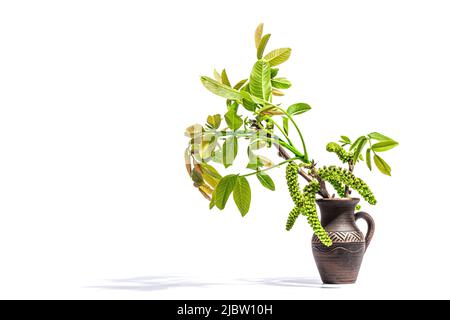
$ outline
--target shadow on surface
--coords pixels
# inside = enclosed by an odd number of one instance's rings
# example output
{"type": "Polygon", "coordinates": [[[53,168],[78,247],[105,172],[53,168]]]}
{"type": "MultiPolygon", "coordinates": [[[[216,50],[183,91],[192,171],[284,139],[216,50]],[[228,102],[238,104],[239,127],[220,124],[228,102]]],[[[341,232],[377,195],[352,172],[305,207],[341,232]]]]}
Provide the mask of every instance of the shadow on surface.
{"type": "Polygon", "coordinates": [[[122,279],[112,279],[107,281],[111,283],[109,284],[89,287],[91,288],[103,289],[110,290],[122,290],[145,291],[155,291],[176,288],[206,288],[212,286],[252,285],[274,286],[285,287],[327,288],[339,288],[339,286],[333,285],[324,285],[318,278],[293,277],[252,278],[241,279],[223,282],[213,282],[178,276],[148,276],[144,277],[138,277],[122,279]]]}
{"type": "Polygon", "coordinates": [[[124,290],[147,291],[153,291],[169,289],[174,288],[180,288],[195,287],[195,288],[212,286],[221,285],[220,283],[215,283],[190,279],[184,277],[176,276],[147,276],[145,277],[139,277],[123,279],[117,279],[107,280],[112,283],[108,285],[96,286],[91,286],[90,288],[106,289],[115,290],[124,290]]]}
{"type": "Polygon", "coordinates": [[[320,279],[316,278],[300,277],[277,277],[273,278],[266,278],[244,279],[240,279],[240,281],[252,284],[271,286],[290,287],[299,287],[320,288],[328,288],[326,289],[335,288],[340,288],[340,285],[327,285],[322,283],[320,279]]]}

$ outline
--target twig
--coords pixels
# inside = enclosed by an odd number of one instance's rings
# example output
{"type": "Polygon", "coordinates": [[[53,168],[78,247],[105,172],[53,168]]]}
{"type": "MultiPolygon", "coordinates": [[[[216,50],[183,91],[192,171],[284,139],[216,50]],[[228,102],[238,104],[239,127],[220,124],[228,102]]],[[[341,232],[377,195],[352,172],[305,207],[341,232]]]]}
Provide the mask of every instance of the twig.
{"type": "MultiPolygon", "coordinates": [[[[324,198],[330,198],[330,196],[326,188],[324,181],[319,178],[318,178],[320,185],[320,189],[318,193],[320,195],[324,198]]],[[[285,159],[286,160],[290,159],[290,157],[286,150],[278,144],[274,142],[274,144],[278,150],[279,154],[279,156],[285,159]]],[[[309,182],[313,180],[314,179],[300,168],[298,170],[299,175],[303,177],[305,180],[309,182]]]]}

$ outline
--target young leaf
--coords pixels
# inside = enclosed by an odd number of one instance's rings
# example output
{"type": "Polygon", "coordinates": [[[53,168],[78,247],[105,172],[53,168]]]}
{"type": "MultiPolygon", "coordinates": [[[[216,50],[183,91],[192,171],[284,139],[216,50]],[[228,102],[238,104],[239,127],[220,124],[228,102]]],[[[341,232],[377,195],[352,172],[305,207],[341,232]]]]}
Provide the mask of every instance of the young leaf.
{"type": "Polygon", "coordinates": [[[222,83],[222,78],[219,72],[215,69],[214,70],[214,78],[217,82],[222,83]]]}
{"type": "Polygon", "coordinates": [[[391,176],[391,169],[389,165],[380,157],[378,155],[374,155],[374,160],[375,164],[381,173],[391,176]]]}
{"type": "Polygon", "coordinates": [[[221,116],[220,114],[216,114],[212,116],[211,115],[207,117],[207,122],[212,128],[217,129],[220,127],[221,120],[221,116]]]}
{"type": "Polygon", "coordinates": [[[249,144],[249,148],[252,150],[257,150],[265,147],[266,145],[266,141],[263,136],[255,136],[257,137],[252,137],[249,144]]]}
{"type": "Polygon", "coordinates": [[[195,167],[191,174],[191,177],[193,181],[196,185],[199,185],[203,184],[203,177],[201,172],[196,168],[195,167]]]}
{"type": "Polygon", "coordinates": [[[367,167],[370,169],[368,170],[372,170],[371,154],[371,150],[369,147],[366,151],[366,161],[367,167]]]}
{"type": "Polygon", "coordinates": [[[275,96],[284,96],[284,92],[281,91],[277,89],[272,89],[272,95],[275,96]]]}
{"type": "Polygon", "coordinates": [[[223,69],[221,75],[222,84],[226,85],[227,86],[231,87],[231,85],[227,74],[225,69],[223,69]]]}
{"type": "Polygon", "coordinates": [[[237,130],[242,126],[243,122],[242,118],[236,114],[236,111],[231,109],[225,115],[225,120],[228,126],[231,130],[237,130]]]}
{"type": "Polygon", "coordinates": [[[259,162],[263,164],[264,167],[270,167],[274,166],[274,164],[272,160],[268,158],[261,155],[257,155],[257,158],[259,162]]]}
{"type": "Polygon", "coordinates": [[[287,117],[283,117],[283,128],[286,134],[288,134],[289,123],[289,119],[287,117]]]}
{"type": "Polygon", "coordinates": [[[341,138],[344,143],[351,144],[351,139],[350,141],[349,137],[345,136],[341,136],[341,138]]]}
{"type": "Polygon", "coordinates": [[[272,90],[270,74],[270,67],[269,63],[263,60],[258,60],[254,65],[250,77],[249,86],[250,90],[250,94],[258,98],[268,101],[270,97],[272,90]]]}
{"type": "Polygon", "coordinates": [[[291,48],[279,48],[281,49],[276,49],[270,52],[265,56],[264,55],[264,60],[268,61],[271,67],[272,66],[273,67],[278,65],[288,60],[290,56],[291,52],[291,48]]]}
{"type": "Polygon", "coordinates": [[[214,194],[215,198],[215,205],[221,210],[223,210],[227,202],[229,197],[233,191],[237,179],[237,175],[231,174],[233,175],[228,175],[223,177],[218,184],[216,189],[215,190],[214,194]]]}
{"type": "Polygon", "coordinates": [[[271,75],[271,77],[272,79],[276,77],[279,71],[279,68],[272,68],[270,69],[271,75]]]}
{"type": "Polygon", "coordinates": [[[360,141],[364,139],[368,139],[364,136],[361,136],[356,139],[358,140],[354,140],[356,141],[350,146],[350,151],[352,150],[359,145],[360,141]]]}
{"type": "Polygon", "coordinates": [[[257,113],[261,115],[281,115],[285,114],[276,107],[278,106],[273,105],[269,105],[265,107],[260,109],[257,113]]]}
{"type": "Polygon", "coordinates": [[[382,141],[377,143],[372,146],[372,149],[376,152],[383,152],[391,149],[397,146],[398,144],[398,143],[392,140],[385,140],[387,141],[382,141]]]}
{"type": "Polygon", "coordinates": [[[193,125],[188,127],[185,131],[185,136],[189,137],[190,138],[194,138],[200,136],[204,131],[203,126],[199,124],[195,124],[193,125]]]}
{"type": "Polygon", "coordinates": [[[238,142],[237,137],[233,136],[226,139],[223,145],[222,153],[223,159],[223,163],[225,167],[226,168],[232,165],[233,162],[238,152],[238,142]]]}
{"type": "Polygon", "coordinates": [[[368,136],[373,139],[380,141],[394,141],[394,140],[384,135],[377,132],[373,132],[368,135],[368,136]]]}
{"type": "Polygon", "coordinates": [[[209,208],[210,210],[215,207],[215,194],[216,190],[214,190],[211,196],[210,205],[209,203],[209,208]]]}
{"type": "Polygon", "coordinates": [[[265,187],[270,190],[275,191],[275,185],[273,181],[269,175],[264,172],[258,172],[256,175],[261,184],[265,187]]]}
{"type": "Polygon", "coordinates": [[[256,29],[254,39],[255,37],[255,46],[257,50],[258,48],[262,37],[264,24],[262,23],[260,23],[257,27],[256,29]]]}
{"type": "Polygon", "coordinates": [[[301,114],[311,109],[311,108],[308,104],[304,103],[297,103],[288,107],[287,112],[290,116],[301,114]]]}
{"type": "Polygon", "coordinates": [[[208,174],[212,177],[218,180],[220,180],[222,177],[218,171],[212,166],[208,164],[204,163],[202,163],[200,164],[203,171],[203,172],[208,174]]]}
{"type": "Polygon", "coordinates": [[[242,216],[244,217],[247,213],[249,211],[251,199],[251,191],[250,186],[246,178],[242,176],[238,176],[235,183],[233,191],[233,195],[234,201],[236,204],[242,216]]]}
{"type": "Polygon", "coordinates": [[[206,89],[217,95],[228,99],[235,100],[240,100],[241,98],[240,92],[227,86],[206,76],[202,76],[201,79],[202,84],[204,85],[206,89]]]}
{"type": "Polygon", "coordinates": [[[202,159],[206,159],[210,157],[216,146],[217,142],[217,137],[213,135],[209,134],[210,135],[204,135],[201,142],[200,149],[200,156],[202,159]]]}
{"type": "Polygon", "coordinates": [[[233,88],[233,89],[238,90],[240,90],[244,84],[249,80],[247,79],[242,79],[244,80],[240,80],[233,88]]]}
{"type": "Polygon", "coordinates": [[[368,140],[367,139],[364,135],[362,138],[362,139],[359,140],[359,142],[355,148],[354,155],[354,159],[353,157],[355,164],[357,160],[360,158],[361,154],[361,153],[364,147],[368,140]]]}
{"type": "Polygon", "coordinates": [[[269,40],[271,35],[269,34],[267,34],[263,36],[257,48],[257,58],[260,59],[262,58],[264,51],[266,47],[267,43],[269,40]]]}
{"type": "Polygon", "coordinates": [[[272,80],[272,85],[274,88],[283,89],[287,89],[291,87],[291,82],[285,78],[275,78],[273,79],[272,80]]]}

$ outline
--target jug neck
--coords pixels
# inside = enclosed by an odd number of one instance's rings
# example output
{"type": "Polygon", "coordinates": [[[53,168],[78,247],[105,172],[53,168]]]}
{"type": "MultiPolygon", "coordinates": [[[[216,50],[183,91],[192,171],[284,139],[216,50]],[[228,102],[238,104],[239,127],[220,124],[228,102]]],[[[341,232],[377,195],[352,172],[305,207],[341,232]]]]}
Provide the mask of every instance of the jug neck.
{"type": "Polygon", "coordinates": [[[321,217],[321,223],[323,226],[327,225],[333,221],[338,220],[347,220],[351,223],[354,223],[354,215],[356,206],[360,200],[356,198],[350,198],[348,199],[317,199],[316,201],[320,209],[321,217]]]}

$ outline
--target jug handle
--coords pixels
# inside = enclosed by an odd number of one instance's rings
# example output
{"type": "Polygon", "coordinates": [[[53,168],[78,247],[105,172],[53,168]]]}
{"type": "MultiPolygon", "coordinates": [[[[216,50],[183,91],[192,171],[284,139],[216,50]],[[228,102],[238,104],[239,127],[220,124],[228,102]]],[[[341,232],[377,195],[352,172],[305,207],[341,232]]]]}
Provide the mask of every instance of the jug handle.
{"type": "Polygon", "coordinates": [[[372,239],[375,229],[375,223],[373,219],[368,213],[364,212],[359,212],[355,214],[355,220],[357,220],[361,218],[366,221],[366,222],[368,226],[367,233],[365,239],[365,249],[366,251],[372,239]]]}

